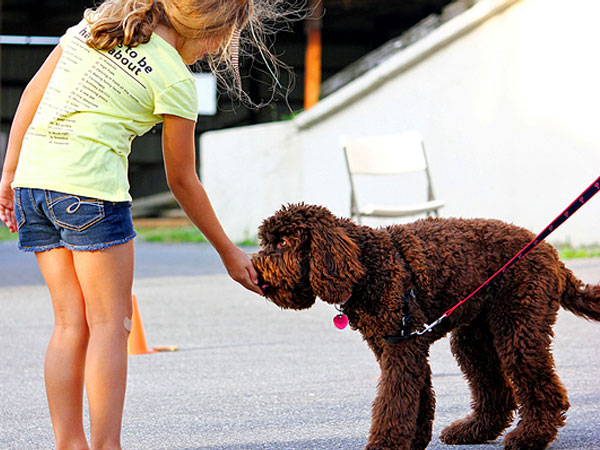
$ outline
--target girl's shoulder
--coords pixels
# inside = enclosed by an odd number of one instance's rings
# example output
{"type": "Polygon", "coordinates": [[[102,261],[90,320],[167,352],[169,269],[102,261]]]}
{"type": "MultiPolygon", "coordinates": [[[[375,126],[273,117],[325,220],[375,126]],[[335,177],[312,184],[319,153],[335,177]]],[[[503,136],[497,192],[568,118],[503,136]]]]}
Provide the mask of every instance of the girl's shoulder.
{"type": "Polygon", "coordinates": [[[174,47],[156,33],[153,33],[150,39],[147,43],[139,45],[139,51],[145,55],[154,69],[163,71],[168,75],[174,76],[183,79],[191,79],[192,75],[187,65],[185,64],[180,55],[174,47]]]}

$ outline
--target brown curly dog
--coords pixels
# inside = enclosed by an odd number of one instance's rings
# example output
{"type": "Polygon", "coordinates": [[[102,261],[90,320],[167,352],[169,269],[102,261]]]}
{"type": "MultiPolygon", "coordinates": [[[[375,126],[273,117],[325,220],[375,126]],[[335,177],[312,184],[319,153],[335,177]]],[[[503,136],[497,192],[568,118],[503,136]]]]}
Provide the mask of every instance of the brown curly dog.
{"type": "Polygon", "coordinates": [[[381,368],[381,377],[374,406],[367,450],[418,450],[426,448],[431,439],[435,402],[428,359],[429,347],[435,341],[451,331],[451,348],[471,387],[473,412],[469,416],[452,424],[443,431],[440,439],[446,444],[477,444],[496,439],[511,423],[517,407],[521,419],[515,429],[507,434],[503,442],[506,449],[543,449],[556,438],[558,428],[565,424],[565,413],[569,406],[566,392],[555,372],[550,346],[559,305],[584,318],[600,321],[600,286],[583,285],[559,260],[554,248],[545,242],[427,334],[392,344],[386,342],[383,337],[397,335],[402,326],[416,330],[433,321],[475,289],[534,238],[529,231],[496,220],[427,219],[408,224],[375,229],[336,217],[323,207],[299,204],[285,207],[263,222],[259,230],[261,251],[252,258],[267,298],[282,308],[305,309],[313,305],[317,296],[325,302],[341,306],[352,328],[359,330],[376,356],[381,368]]]}

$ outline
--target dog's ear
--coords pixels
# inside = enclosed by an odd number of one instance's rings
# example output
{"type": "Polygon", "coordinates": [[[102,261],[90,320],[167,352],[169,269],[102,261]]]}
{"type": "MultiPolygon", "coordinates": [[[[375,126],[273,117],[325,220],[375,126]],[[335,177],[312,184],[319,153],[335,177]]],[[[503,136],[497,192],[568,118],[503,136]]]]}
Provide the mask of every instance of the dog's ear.
{"type": "Polygon", "coordinates": [[[352,291],[354,285],[364,274],[364,269],[359,258],[360,250],[357,244],[348,236],[343,228],[339,226],[321,226],[318,230],[312,229],[310,239],[310,272],[309,277],[311,286],[315,294],[327,303],[339,304],[348,298],[352,291]]]}

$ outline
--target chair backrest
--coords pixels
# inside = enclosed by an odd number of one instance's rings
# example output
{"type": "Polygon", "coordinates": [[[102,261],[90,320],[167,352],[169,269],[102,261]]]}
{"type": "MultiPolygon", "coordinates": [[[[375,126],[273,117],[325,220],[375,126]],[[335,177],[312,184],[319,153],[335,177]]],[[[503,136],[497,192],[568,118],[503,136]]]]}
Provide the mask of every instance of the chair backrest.
{"type": "Polygon", "coordinates": [[[423,171],[427,171],[427,162],[424,151],[422,136],[417,132],[407,132],[407,133],[373,136],[341,137],[340,142],[345,151],[349,171],[353,174],[378,175],[388,175],[423,171]]]}

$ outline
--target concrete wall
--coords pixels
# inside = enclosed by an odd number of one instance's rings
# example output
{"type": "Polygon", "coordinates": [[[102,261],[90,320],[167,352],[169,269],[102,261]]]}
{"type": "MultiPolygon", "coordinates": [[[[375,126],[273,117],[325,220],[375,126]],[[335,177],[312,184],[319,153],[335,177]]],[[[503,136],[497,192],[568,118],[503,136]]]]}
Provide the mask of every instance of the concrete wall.
{"type": "Polygon", "coordinates": [[[257,228],[264,218],[280,207],[282,203],[302,201],[302,190],[300,184],[300,153],[298,143],[299,136],[295,125],[289,121],[204,133],[201,138],[201,178],[223,226],[234,241],[255,240],[257,228]]]}
{"type": "MultiPolygon", "coordinates": [[[[209,133],[201,138],[202,178],[225,227],[235,241],[251,236],[262,218],[272,214],[282,203],[301,201],[325,205],[338,215],[349,215],[349,185],[338,137],[343,134],[362,135],[418,130],[424,135],[437,196],[446,201],[443,216],[499,218],[539,232],[600,174],[600,135],[597,131],[600,105],[600,63],[596,56],[600,33],[595,21],[600,14],[600,3],[596,0],[481,0],[478,4],[339,91],[290,122],[209,133]]],[[[550,241],[599,242],[600,199],[594,199],[550,237],[550,241]]]]}

